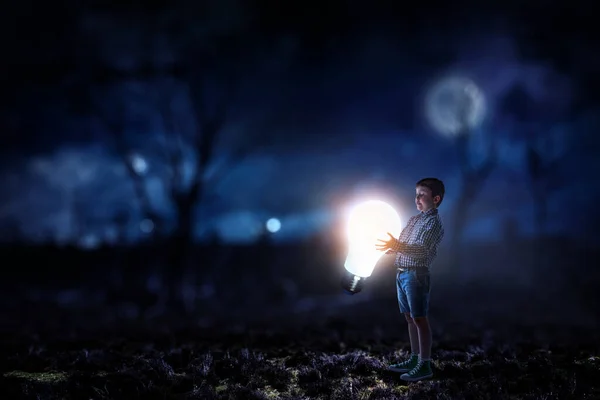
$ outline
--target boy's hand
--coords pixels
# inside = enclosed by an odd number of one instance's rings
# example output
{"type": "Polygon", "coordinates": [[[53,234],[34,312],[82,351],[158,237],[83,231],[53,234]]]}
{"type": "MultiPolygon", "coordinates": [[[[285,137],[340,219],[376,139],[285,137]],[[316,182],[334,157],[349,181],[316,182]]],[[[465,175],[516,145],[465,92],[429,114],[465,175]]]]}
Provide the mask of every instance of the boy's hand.
{"type": "Polygon", "coordinates": [[[398,241],[392,234],[388,232],[389,239],[387,240],[378,239],[379,243],[375,244],[376,250],[382,251],[385,251],[392,250],[398,247],[398,241]]]}

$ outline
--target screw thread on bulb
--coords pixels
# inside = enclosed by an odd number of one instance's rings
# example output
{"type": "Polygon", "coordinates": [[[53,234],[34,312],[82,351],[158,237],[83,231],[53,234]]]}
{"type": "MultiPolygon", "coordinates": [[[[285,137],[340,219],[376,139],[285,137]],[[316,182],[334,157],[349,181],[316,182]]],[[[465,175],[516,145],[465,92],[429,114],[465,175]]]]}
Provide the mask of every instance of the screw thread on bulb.
{"type": "Polygon", "coordinates": [[[353,295],[361,291],[364,284],[365,278],[353,274],[348,271],[346,271],[341,281],[341,285],[345,293],[353,295]]]}

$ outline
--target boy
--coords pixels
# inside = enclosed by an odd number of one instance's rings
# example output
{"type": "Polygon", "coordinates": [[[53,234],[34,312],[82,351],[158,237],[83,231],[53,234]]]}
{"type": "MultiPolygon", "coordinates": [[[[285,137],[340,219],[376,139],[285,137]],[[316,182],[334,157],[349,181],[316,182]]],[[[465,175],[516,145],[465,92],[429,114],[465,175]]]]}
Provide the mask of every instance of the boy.
{"type": "Polygon", "coordinates": [[[427,317],[428,311],[430,288],[430,267],[437,254],[437,249],[444,235],[444,230],[437,209],[444,198],[445,188],[441,180],[434,178],[425,178],[416,183],[416,206],[420,213],[410,218],[397,240],[389,233],[390,238],[386,241],[382,240],[376,246],[377,250],[385,251],[389,254],[396,254],[395,265],[397,269],[397,295],[400,309],[408,323],[408,330],[412,354],[410,358],[400,363],[390,365],[389,370],[403,373],[400,378],[406,381],[417,381],[432,377],[431,362],[431,353],[432,337],[429,322],[427,317]]]}

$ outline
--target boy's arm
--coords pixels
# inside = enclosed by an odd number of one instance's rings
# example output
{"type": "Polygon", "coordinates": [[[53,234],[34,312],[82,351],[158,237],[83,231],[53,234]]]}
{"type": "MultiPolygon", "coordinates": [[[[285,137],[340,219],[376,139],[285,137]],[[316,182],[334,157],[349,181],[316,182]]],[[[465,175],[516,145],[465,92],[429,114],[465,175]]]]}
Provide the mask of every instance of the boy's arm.
{"type": "MultiPolygon", "coordinates": [[[[414,217],[413,215],[412,217],[410,217],[407,223],[401,232],[397,240],[399,241],[403,236],[403,235],[406,230],[410,225],[414,217]]],[[[394,255],[399,251],[392,249],[390,249],[385,252],[386,255],[390,255],[394,254],[394,255]]]]}
{"type": "Polygon", "coordinates": [[[444,233],[441,223],[440,225],[436,220],[433,219],[428,221],[419,233],[418,237],[415,243],[411,244],[397,240],[391,252],[401,253],[410,257],[419,259],[427,257],[428,253],[434,245],[438,244],[444,233]]]}

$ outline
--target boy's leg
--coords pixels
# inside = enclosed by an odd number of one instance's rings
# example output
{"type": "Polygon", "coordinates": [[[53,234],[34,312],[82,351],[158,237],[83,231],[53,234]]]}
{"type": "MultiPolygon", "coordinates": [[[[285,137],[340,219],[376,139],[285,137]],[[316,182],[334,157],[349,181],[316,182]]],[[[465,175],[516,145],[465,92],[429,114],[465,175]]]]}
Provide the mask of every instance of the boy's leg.
{"type": "Polygon", "coordinates": [[[419,346],[418,331],[410,312],[410,301],[408,297],[407,287],[406,287],[409,282],[409,277],[407,273],[398,272],[397,277],[397,295],[400,311],[404,315],[408,325],[409,340],[410,342],[412,355],[420,355],[419,346]]]}
{"type": "Polygon", "coordinates": [[[420,356],[424,360],[430,360],[431,356],[432,336],[430,326],[428,319],[428,315],[430,288],[430,278],[429,273],[425,273],[413,272],[411,278],[411,284],[407,286],[407,297],[412,317],[418,331],[420,356]]]}
{"type": "Polygon", "coordinates": [[[421,360],[431,360],[432,335],[430,325],[427,317],[415,317],[414,320],[415,329],[418,331],[418,341],[420,350],[419,355],[421,360]]]}
{"type": "Polygon", "coordinates": [[[404,315],[408,325],[408,330],[411,348],[411,353],[414,355],[420,355],[420,336],[419,331],[414,319],[411,317],[410,313],[404,313],[404,315]]]}
{"type": "Polygon", "coordinates": [[[405,288],[406,280],[406,273],[397,273],[397,295],[400,312],[404,315],[408,325],[408,330],[411,349],[411,357],[405,361],[388,366],[389,370],[402,373],[407,372],[414,368],[418,362],[419,346],[418,331],[410,314],[409,304],[405,288]]]}
{"type": "Polygon", "coordinates": [[[406,286],[406,292],[412,317],[418,332],[419,342],[419,363],[410,371],[401,375],[401,379],[409,381],[415,381],[431,377],[433,374],[431,370],[431,356],[432,336],[429,322],[427,317],[428,313],[430,285],[429,274],[418,274],[416,271],[411,274],[411,281],[406,286]]]}

